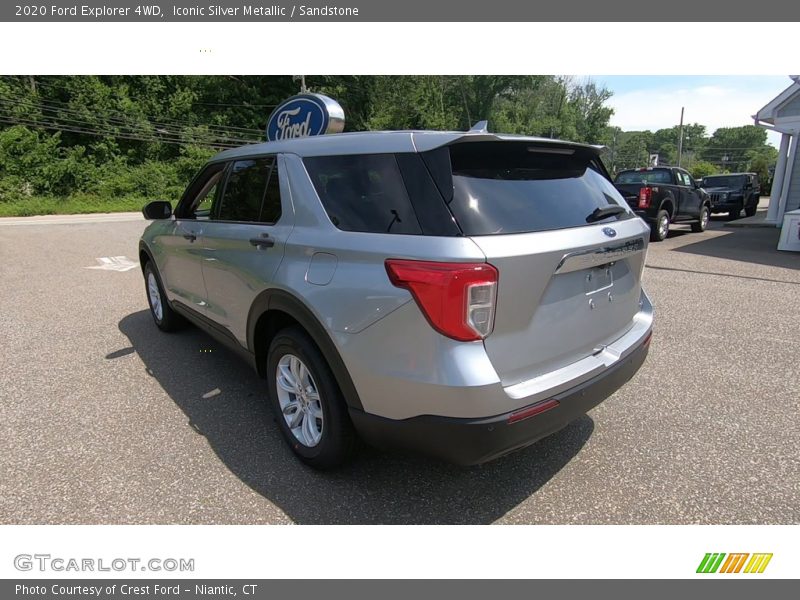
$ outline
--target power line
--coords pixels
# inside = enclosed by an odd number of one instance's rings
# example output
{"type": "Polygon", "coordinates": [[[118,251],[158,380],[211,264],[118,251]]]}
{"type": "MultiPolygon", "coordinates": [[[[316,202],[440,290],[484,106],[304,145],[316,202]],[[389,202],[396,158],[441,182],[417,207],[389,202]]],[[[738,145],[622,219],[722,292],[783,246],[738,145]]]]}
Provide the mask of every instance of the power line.
{"type": "MultiPolygon", "coordinates": [[[[169,126],[173,126],[178,124],[195,127],[200,126],[204,126],[210,129],[215,129],[246,132],[254,135],[263,133],[261,129],[237,127],[236,126],[214,125],[203,125],[195,122],[172,118],[170,119],[158,118],[142,114],[142,117],[152,122],[169,126]]],[[[36,107],[46,107],[61,110],[65,112],[79,113],[72,104],[55,100],[33,99],[26,97],[9,97],[6,93],[0,96],[17,103],[27,106],[36,107]]],[[[108,118],[113,118],[132,119],[131,113],[121,111],[116,109],[104,108],[103,112],[118,116],[108,118]]]]}
{"type": "MultiPolygon", "coordinates": [[[[261,134],[261,130],[244,128],[217,126],[212,126],[194,123],[180,121],[160,120],[152,120],[143,115],[142,118],[154,126],[171,127],[203,127],[211,131],[217,131],[225,133],[242,131],[242,133],[256,135],[256,133],[261,134]]],[[[0,95],[0,101],[4,101],[7,105],[20,106],[46,111],[76,115],[85,116],[85,112],[71,108],[64,108],[43,102],[33,102],[26,100],[13,99],[6,96],[0,95]]],[[[125,115],[124,117],[114,116],[115,111],[108,111],[112,114],[107,114],[99,113],[104,120],[128,124],[132,123],[138,125],[142,121],[136,121],[135,116],[125,115]]]]}
{"type": "MultiPolygon", "coordinates": [[[[182,130],[169,129],[148,123],[136,123],[132,124],[111,122],[107,123],[81,118],[69,117],[59,114],[44,114],[41,118],[36,115],[25,117],[19,117],[6,109],[6,118],[24,118],[29,122],[38,123],[49,119],[52,122],[58,122],[69,125],[88,126],[101,134],[104,131],[109,132],[113,129],[127,130],[128,133],[154,135],[158,133],[178,138],[185,137],[192,137],[196,139],[211,139],[223,142],[230,142],[234,144],[244,144],[251,143],[257,140],[224,136],[211,132],[205,132],[207,136],[186,129],[182,130]],[[112,129],[97,129],[109,127],[112,129]]],[[[0,99],[0,108],[7,107],[7,103],[0,99]]]]}
{"type": "MultiPolygon", "coordinates": [[[[76,133],[101,137],[107,137],[137,141],[184,146],[196,145],[196,143],[178,140],[173,138],[167,138],[149,137],[127,133],[112,133],[88,129],[75,126],[69,126],[57,123],[43,122],[32,121],[18,118],[10,118],[4,115],[0,115],[0,123],[16,125],[32,125],[44,129],[65,132],[76,133]]],[[[219,143],[209,143],[207,142],[202,144],[212,147],[223,149],[236,147],[236,145],[219,143]]]]}
{"type": "MultiPolygon", "coordinates": [[[[188,138],[207,143],[212,140],[225,143],[230,146],[252,143],[253,139],[244,139],[221,136],[212,133],[206,137],[189,131],[179,131],[155,127],[148,128],[144,124],[134,127],[124,125],[112,124],[111,128],[99,129],[109,125],[85,119],[65,117],[60,115],[45,115],[41,117],[36,116],[25,118],[7,112],[3,116],[7,119],[23,119],[27,125],[50,124],[55,124],[67,127],[78,127],[91,130],[98,135],[114,136],[114,131],[127,134],[152,137],[156,139],[179,139],[188,138]],[[155,134],[161,134],[160,138],[155,134]]],[[[2,100],[0,100],[0,107],[4,106],[2,100]]]]}

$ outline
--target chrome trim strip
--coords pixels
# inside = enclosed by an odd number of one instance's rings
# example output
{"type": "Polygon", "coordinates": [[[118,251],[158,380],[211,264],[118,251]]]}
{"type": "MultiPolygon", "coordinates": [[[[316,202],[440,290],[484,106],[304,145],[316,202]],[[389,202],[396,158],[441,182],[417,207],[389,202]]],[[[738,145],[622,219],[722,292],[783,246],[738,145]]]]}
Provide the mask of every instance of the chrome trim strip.
{"type": "Polygon", "coordinates": [[[645,243],[643,238],[638,238],[613,246],[608,246],[565,254],[560,261],[555,271],[556,274],[576,271],[600,265],[613,263],[621,259],[640,252],[644,251],[645,243]]]}

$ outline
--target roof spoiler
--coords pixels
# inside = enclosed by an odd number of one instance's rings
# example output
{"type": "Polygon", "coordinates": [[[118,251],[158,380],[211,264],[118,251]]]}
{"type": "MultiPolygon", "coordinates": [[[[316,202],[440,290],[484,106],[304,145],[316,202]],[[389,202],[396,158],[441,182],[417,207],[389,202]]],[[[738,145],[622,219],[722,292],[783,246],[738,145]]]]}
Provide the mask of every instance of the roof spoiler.
{"type": "Polygon", "coordinates": [[[473,125],[469,130],[470,133],[488,133],[488,120],[481,120],[473,125]]]}

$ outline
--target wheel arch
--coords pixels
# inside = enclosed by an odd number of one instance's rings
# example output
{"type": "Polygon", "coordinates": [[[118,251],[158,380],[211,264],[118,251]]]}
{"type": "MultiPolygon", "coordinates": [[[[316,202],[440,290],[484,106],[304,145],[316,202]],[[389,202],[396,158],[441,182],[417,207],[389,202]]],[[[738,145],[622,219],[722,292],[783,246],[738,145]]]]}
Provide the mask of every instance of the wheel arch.
{"type": "Polygon", "coordinates": [[[668,214],[671,222],[675,216],[675,209],[676,205],[673,197],[671,194],[667,194],[659,206],[659,210],[665,210],[668,214]]]}
{"type": "Polygon", "coordinates": [[[265,377],[266,357],[271,341],[278,332],[288,326],[297,325],[303,328],[323,355],[331,370],[348,406],[355,409],[364,410],[360,398],[351,377],[337,348],[327,331],[314,314],[302,301],[287,291],[276,289],[269,289],[258,295],[252,304],[248,315],[247,328],[247,347],[253,354],[257,371],[261,377],[265,377]]]}
{"type": "Polygon", "coordinates": [[[144,272],[145,266],[147,262],[153,262],[153,264],[156,264],[151,252],[144,241],[140,241],[138,254],[139,258],[139,264],[143,274],[144,272]]]}

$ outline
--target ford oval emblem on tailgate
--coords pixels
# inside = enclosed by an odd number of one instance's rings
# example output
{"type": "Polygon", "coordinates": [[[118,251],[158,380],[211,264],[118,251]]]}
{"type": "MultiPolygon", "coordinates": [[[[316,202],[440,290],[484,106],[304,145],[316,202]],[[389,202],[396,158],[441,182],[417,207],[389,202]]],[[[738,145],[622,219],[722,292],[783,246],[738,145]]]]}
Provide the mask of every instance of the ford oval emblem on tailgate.
{"type": "Polygon", "coordinates": [[[612,238],[616,236],[617,235],[616,231],[612,228],[608,227],[604,227],[602,231],[607,236],[612,238]]]}

